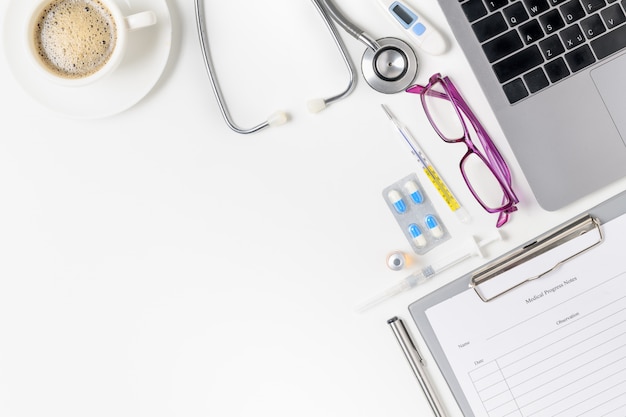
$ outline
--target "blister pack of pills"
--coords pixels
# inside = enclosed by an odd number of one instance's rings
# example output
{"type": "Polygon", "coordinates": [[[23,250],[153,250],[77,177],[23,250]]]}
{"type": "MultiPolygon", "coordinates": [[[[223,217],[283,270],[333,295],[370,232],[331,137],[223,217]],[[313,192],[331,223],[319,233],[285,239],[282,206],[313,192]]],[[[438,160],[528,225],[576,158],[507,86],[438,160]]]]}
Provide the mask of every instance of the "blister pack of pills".
{"type": "Polygon", "coordinates": [[[423,191],[417,175],[413,173],[387,187],[383,191],[383,197],[415,253],[423,254],[450,238],[449,234],[431,202],[423,191]]]}

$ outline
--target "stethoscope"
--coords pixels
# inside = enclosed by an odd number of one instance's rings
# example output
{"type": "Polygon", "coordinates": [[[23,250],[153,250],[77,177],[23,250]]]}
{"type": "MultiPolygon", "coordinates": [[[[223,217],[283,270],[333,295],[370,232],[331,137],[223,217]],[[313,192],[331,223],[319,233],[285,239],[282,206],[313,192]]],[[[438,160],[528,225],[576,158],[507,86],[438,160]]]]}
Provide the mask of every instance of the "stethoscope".
{"type": "MultiPolygon", "coordinates": [[[[368,47],[363,55],[361,63],[361,72],[368,85],[377,91],[387,94],[391,94],[403,91],[412,84],[417,72],[418,65],[416,56],[412,48],[405,42],[399,39],[390,37],[376,40],[345,17],[330,0],[312,0],[330,33],[348,70],[349,78],[347,87],[338,94],[327,98],[309,100],[308,107],[311,112],[319,112],[332,103],[347,97],[354,90],[357,74],[346,48],[331,19],[338,23],[347,33],[368,47]]],[[[204,0],[195,0],[195,11],[201,49],[209,79],[221,113],[228,127],[237,133],[244,134],[253,133],[271,126],[277,126],[288,122],[288,116],[284,111],[273,112],[265,121],[249,128],[242,128],[235,123],[229,111],[223,94],[220,88],[210,51],[205,19],[204,0]]]]}
{"type": "Polygon", "coordinates": [[[415,78],[418,67],[417,58],[412,48],[405,42],[397,38],[389,37],[375,40],[363,30],[346,18],[337,8],[331,0],[312,0],[320,1],[333,19],[349,34],[367,47],[362,57],[361,64],[362,75],[367,83],[376,91],[387,94],[397,93],[403,91],[410,86],[415,78]]]}

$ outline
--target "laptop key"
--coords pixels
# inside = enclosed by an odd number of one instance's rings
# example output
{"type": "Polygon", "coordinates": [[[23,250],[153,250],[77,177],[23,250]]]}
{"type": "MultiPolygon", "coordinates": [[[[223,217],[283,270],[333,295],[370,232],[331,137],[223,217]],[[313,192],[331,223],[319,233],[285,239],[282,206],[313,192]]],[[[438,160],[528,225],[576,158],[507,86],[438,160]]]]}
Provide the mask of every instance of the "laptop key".
{"type": "Polygon", "coordinates": [[[510,6],[504,9],[503,12],[507,21],[512,27],[524,22],[529,19],[528,14],[522,3],[515,3],[510,6]]]}
{"type": "Polygon", "coordinates": [[[518,78],[504,85],[503,86],[503,90],[510,104],[514,104],[516,102],[528,96],[529,94],[523,82],[520,78],[518,78]]]}
{"type": "Polygon", "coordinates": [[[540,14],[549,9],[550,5],[549,5],[547,0],[523,0],[531,16],[536,16],[540,14]]]}
{"type": "Polygon", "coordinates": [[[586,16],[585,12],[578,0],[572,0],[560,7],[560,10],[566,22],[570,24],[586,16]]]}
{"type": "Polygon", "coordinates": [[[501,13],[496,13],[473,24],[472,28],[477,38],[481,43],[507,30],[508,26],[501,13]]]}
{"type": "Polygon", "coordinates": [[[462,5],[462,8],[467,18],[471,22],[473,22],[486,15],[487,15],[487,10],[482,0],[470,0],[462,5]]]}
{"type": "Polygon", "coordinates": [[[615,4],[600,12],[604,22],[608,29],[611,29],[618,26],[626,21],[626,17],[618,4],[615,4]]]}
{"type": "Polygon", "coordinates": [[[591,46],[597,57],[600,59],[604,58],[626,47],[626,25],[622,25],[591,41],[591,46]]]}
{"type": "Polygon", "coordinates": [[[528,48],[522,50],[494,64],[492,67],[500,83],[503,83],[512,79],[545,62],[539,49],[536,45],[533,45],[528,48]]]}
{"type": "Polygon", "coordinates": [[[565,24],[558,11],[559,10],[552,10],[539,17],[539,19],[546,34],[550,34],[564,27],[565,24]]]}
{"type": "Polygon", "coordinates": [[[604,0],[581,0],[582,5],[585,10],[590,14],[595,12],[606,6],[606,1],[604,0]]]}
{"type": "Polygon", "coordinates": [[[580,25],[584,34],[585,34],[588,39],[591,39],[605,32],[606,30],[599,15],[595,14],[581,21],[580,25]]]}
{"type": "Polygon", "coordinates": [[[520,26],[519,29],[522,38],[526,44],[530,44],[545,36],[539,23],[535,20],[532,20],[520,26]]]}
{"type": "Polygon", "coordinates": [[[494,62],[524,47],[524,44],[515,30],[512,30],[488,42],[483,45],[483,49],[489,62],[494,62]]]}
{"type": "Polygon", "coordinates": [[[486,3],[490,11],[494,11],[507,5],[509,0],[488,0],[486,3]]]}
{"type": "Polygon", "coordinates": [[[540,67],[524,75],[524,80],[526,83],[530,92],[534,93],[548,86],[549,82],[542,68],[540,67]]]}
{"type": "Polygon", "coordinates": [[[584,45],[576,49],[565,54],[565,58],[572,72],[576,72],[579,71],[595,62],[595,58],[591,49],[588,45],[584,45]]]}
{"type": "Polygon", "coordinates": [[[548,62],[544,67],[547,75],[552,83],[555,83],[565,78],[571,74],[563,58],[559,57],[553,61],[548,62]]]}
{"type": "Polygon", "coordinates": [[[550,60],[560,55],[566,51],[558,36],[555,34],[546,39],[538,43],[543,53],[546,60],[550,60]]]}
{"type": "Polygon", "coordinates": [[[578,25],[574,25],[563,30],[560,34],[563,43],[567,49],[572,49],[584,42],[584,37],[578,25]]]}

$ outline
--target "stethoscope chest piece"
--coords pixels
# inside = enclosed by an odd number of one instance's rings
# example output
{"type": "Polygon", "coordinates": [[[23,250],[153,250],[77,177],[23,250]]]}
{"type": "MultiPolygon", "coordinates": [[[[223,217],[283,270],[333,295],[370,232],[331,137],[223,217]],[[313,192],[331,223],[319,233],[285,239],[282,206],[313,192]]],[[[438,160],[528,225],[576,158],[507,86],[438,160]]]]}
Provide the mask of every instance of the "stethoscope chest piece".
{"type": "Polygon", "coordinates": [[[361,61],[362,73],[367,83],[374,89],[379,92],[387,94],[393,94],[406,90],[413,82],[417,73],[418,67],[417,58],[413,50],[408,44],[401,40],[396,38],[384,38],[376,41],[380,47],[375,50],[371,48],[366,49],[361,61]]]}

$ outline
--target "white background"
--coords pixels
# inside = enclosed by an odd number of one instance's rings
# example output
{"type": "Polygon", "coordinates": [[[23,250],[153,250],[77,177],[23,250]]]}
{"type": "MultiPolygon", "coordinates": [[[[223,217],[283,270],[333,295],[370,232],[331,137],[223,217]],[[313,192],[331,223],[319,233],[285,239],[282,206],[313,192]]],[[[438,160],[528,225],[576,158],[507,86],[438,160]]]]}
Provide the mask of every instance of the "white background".
{"type": "MultiPolygon", "coordinates": [[[[393,249],[411,250],[380,194],[383,188],[415,171],[453,238],[416,261],[419,267],[441,259],[471,236],[484,237],[495,229],[496,217],[482,211],[463,185],[457,164],[464,147],[441,143],[425,119],[417,95],[382,95],[371,90],[361,78],[353,95],[314,116],[305,110],[308,99],[336,94],[347,84],[347,74],[325,26],[309,0],[206,2],[209,36],[221,84],[234,118],[243,126],[254,125],[279,108],[290,112],[290,123],[249,136],[234,134],[222,120],[205,71],[198,40],[192,0],[167,0],[173,24],[172,48],[165,71],[154,89],[134,107],[108,118],[73,120],[39,104],[17,84],[2,53],[0,66],[0,417],[77,416],[402,416],[429,415],[429,408],[385,320],[399,314],[423,347],[407,309],[409,303],[486,261],[475,258],[365,313],[357,314],[354,308],[419,268],[415,265],[401,272],[389,271],[384,258],[393,249]],[[411,129],[474,221],[460,224],[431,188],[381,110],[383,102],[411,129]]],[[[514,186],[520,198],[519,210],[503,229],[507,240],[488,247],[488,259],[500,255],[626,188],[624,180],[557,212],[546,212],[537,205],[458,46],[452,42],[447,54],[435,58],[419,52],[420,68],[416,81],[424,85],[432,73],[440,72],[451,77],[489,131],[513,170],[514,186]]],[[[338,7],[375,37],[404,36],[400,29],[387,20],[374,0],[337,0],[338,7]]],[[[418,7],[451,39],[451,33],[435,0],[423,0],[418,7]]],[[[429,370],[451,416],[462,416],[432,361],[429,370]]],[[[357,66],[364,47],[341,32],[357,66]]],[[[5,21],[9,0],[0,4],[0,18],[5,21]]]]}

